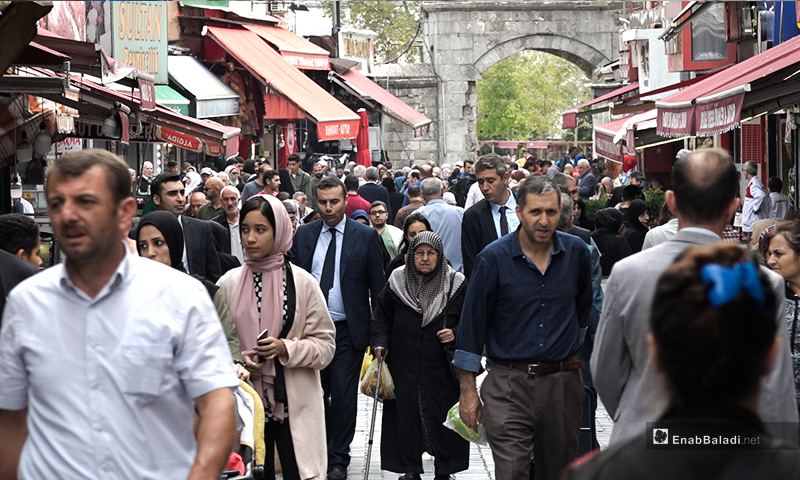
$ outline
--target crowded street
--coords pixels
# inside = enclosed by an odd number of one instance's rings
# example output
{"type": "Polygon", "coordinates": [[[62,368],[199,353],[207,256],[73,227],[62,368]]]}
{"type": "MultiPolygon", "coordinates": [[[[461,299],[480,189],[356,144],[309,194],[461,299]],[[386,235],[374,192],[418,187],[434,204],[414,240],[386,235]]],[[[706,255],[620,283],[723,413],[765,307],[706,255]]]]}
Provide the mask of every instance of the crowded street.
{"type": "Polygon", "coordinates": [[[64,1],[0,1],[0,292],[0,480],[76,479],[301,480],[433,480],[800,479],[800,75],[800,2],[410,1],[64,1]]]}

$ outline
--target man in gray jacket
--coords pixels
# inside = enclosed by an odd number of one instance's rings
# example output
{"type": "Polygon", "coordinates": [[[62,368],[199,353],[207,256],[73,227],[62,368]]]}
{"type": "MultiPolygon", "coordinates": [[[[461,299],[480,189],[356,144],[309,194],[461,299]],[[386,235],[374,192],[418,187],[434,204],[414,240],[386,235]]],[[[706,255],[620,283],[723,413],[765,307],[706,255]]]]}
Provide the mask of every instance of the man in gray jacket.
{"type": "MultiPolygon", "coordinates": [[[[673,171],[672,190],[665,193],[665,201],[679,219],[679,231],[674,239],[622,260],[616,264],[606,286],[604,303],[591,359],[592,378],[599,396],[615,424],[610,441],[612,445],[644,433],[647,422],[656,421],[664,412],[670,400],[663,374],[657,373],[652,363],[647,341],[652,303],[659,275],[686,249],[695,245],[706,245],[720,243],[724,227],[739,205],[739,199],[735,196],[738,185],[737,172],[728,152],[717,149],[701,149],[675,162],[673,171]]],[[[798,415],[794,389],[794,377],[784,316],[784,302],[778,301],[779,307],[775,314],[782,346],[771,372],[762,382],[759,398],[759,414],[762,422],[793,422],[785,431],[770,432],[796,444],[798,415]]],[[[771,280],[778,300],[784,297],[783,281],[780,276],[762,267],[771,280]]]]}

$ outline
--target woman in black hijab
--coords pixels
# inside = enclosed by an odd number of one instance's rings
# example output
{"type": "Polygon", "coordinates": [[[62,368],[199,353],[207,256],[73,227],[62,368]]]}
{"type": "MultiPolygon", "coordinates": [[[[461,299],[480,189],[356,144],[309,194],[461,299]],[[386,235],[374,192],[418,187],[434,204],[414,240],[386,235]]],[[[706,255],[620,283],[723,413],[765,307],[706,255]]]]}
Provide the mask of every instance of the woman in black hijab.
{"type": "Polygon", "coordinates": [[[598,211],[595,215],[595,222],[596,228],[591,234],[601,254],[600,261],[602,273],[603,277],[608,277],[611,273],[613,266],[616,262],[632,254],[632,251],[629,244],[620,234],[623,227],[624,214],[615,208],[605,208],[598,211]]]}
{"type": "Polygon", "coordinates": [[[632,202],[627,210],[624,224],[624,228],[621,234],[626,240],[630,246],[632,252],[637,253],[641,251],[646,234],[649,230],[647,226],[650,220],[650,211],[648,205],[642,200],[637,199],[632,202]]]}
{"type": "Polygon", "coordinates": [[[402,208],[402,204],[404,200],[404,194],[396,191],[395,181],[389,176],[382,179],[381,184],[383,186],[387,189],[389,199],[390,217],[387,221],[389,225],[394,225],[395,217],[396,213],[402,208]]]}
{"type": "Polygon", "coordinates": [[[278,171],[281,183],[279,187],[279,191],[289,193],[290,197],[294,195],[295,190],[291,181],[291,177],[287,169],[281,167],[278,171]]]}
{"type": "MultiPolygon", "coordinates": [[[[178,220],[172,213],[165,211],[155,211],[144,216],[139,223],[136,232],[136,244],[140,256],[151,259],[172,267],[185,273],[182,261],[184,245],[184,237],[182,228],[178,220]]],[[[240,376],[245,378],[249,375],[243,367],[243,358],[237,331],[224,298],[218,291],[217,286],[203,277],[191,273],[190,276],[201,282],[206,288],[215,306],[223,326],[232,356],[237,364],[237,372],[240,376]]]]}
{"type": "Polygon", "coordinates": [[[451,474],[468,469],[469,462],[469,443],[453,431],[441,425],[449,409],[458,401],[460,390],[445,349],[454,344],[467,284],[465,276],[453,270],[446,260],[441,239],[434,232],[422,231],[415,236],[408,249],[405,264],[393,271],[381,294],[373,315],[371,347],[375,356],[384,356],[394,379],[396,400],[384,400],[381,447],[381,469],[404,474],[400,480],[420,480],[423,472],[422,453],[426,451],[434,456],[435,480],[449,479],[451,474]]]}

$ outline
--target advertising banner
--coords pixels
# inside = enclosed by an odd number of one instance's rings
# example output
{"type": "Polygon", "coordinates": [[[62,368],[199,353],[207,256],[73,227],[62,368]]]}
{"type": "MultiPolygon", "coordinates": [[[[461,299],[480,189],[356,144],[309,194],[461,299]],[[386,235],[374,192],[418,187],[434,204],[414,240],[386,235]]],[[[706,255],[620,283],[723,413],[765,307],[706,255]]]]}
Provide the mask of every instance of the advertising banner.
{"type": "Polygon", "coordinates": [[[143,1],[135,2],[119,1],[112,4],[113,18],[113,57],[122,62],[154,76],[156,84],[168,84],[167,51],[167,3],[160,1],[143,1]]]}

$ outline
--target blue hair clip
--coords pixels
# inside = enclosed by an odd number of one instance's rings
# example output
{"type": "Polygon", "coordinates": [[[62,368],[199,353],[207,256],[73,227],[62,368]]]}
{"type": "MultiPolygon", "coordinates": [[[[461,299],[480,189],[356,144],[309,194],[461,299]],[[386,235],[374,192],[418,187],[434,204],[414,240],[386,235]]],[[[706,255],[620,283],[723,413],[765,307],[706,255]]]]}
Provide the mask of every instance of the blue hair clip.
{"type": "Polygon", "coordinates": [[[705,265],[700,271],[702,281],[706,284],[711,284],[712,286],[708,293],[709,302],[715,307],[723,306],[744,291],[758,304],[759,308],[763,308],[765,300],[764,293],[756,266],[750,262],[743,262],[730,267],[714,264],[705,265]]]}

